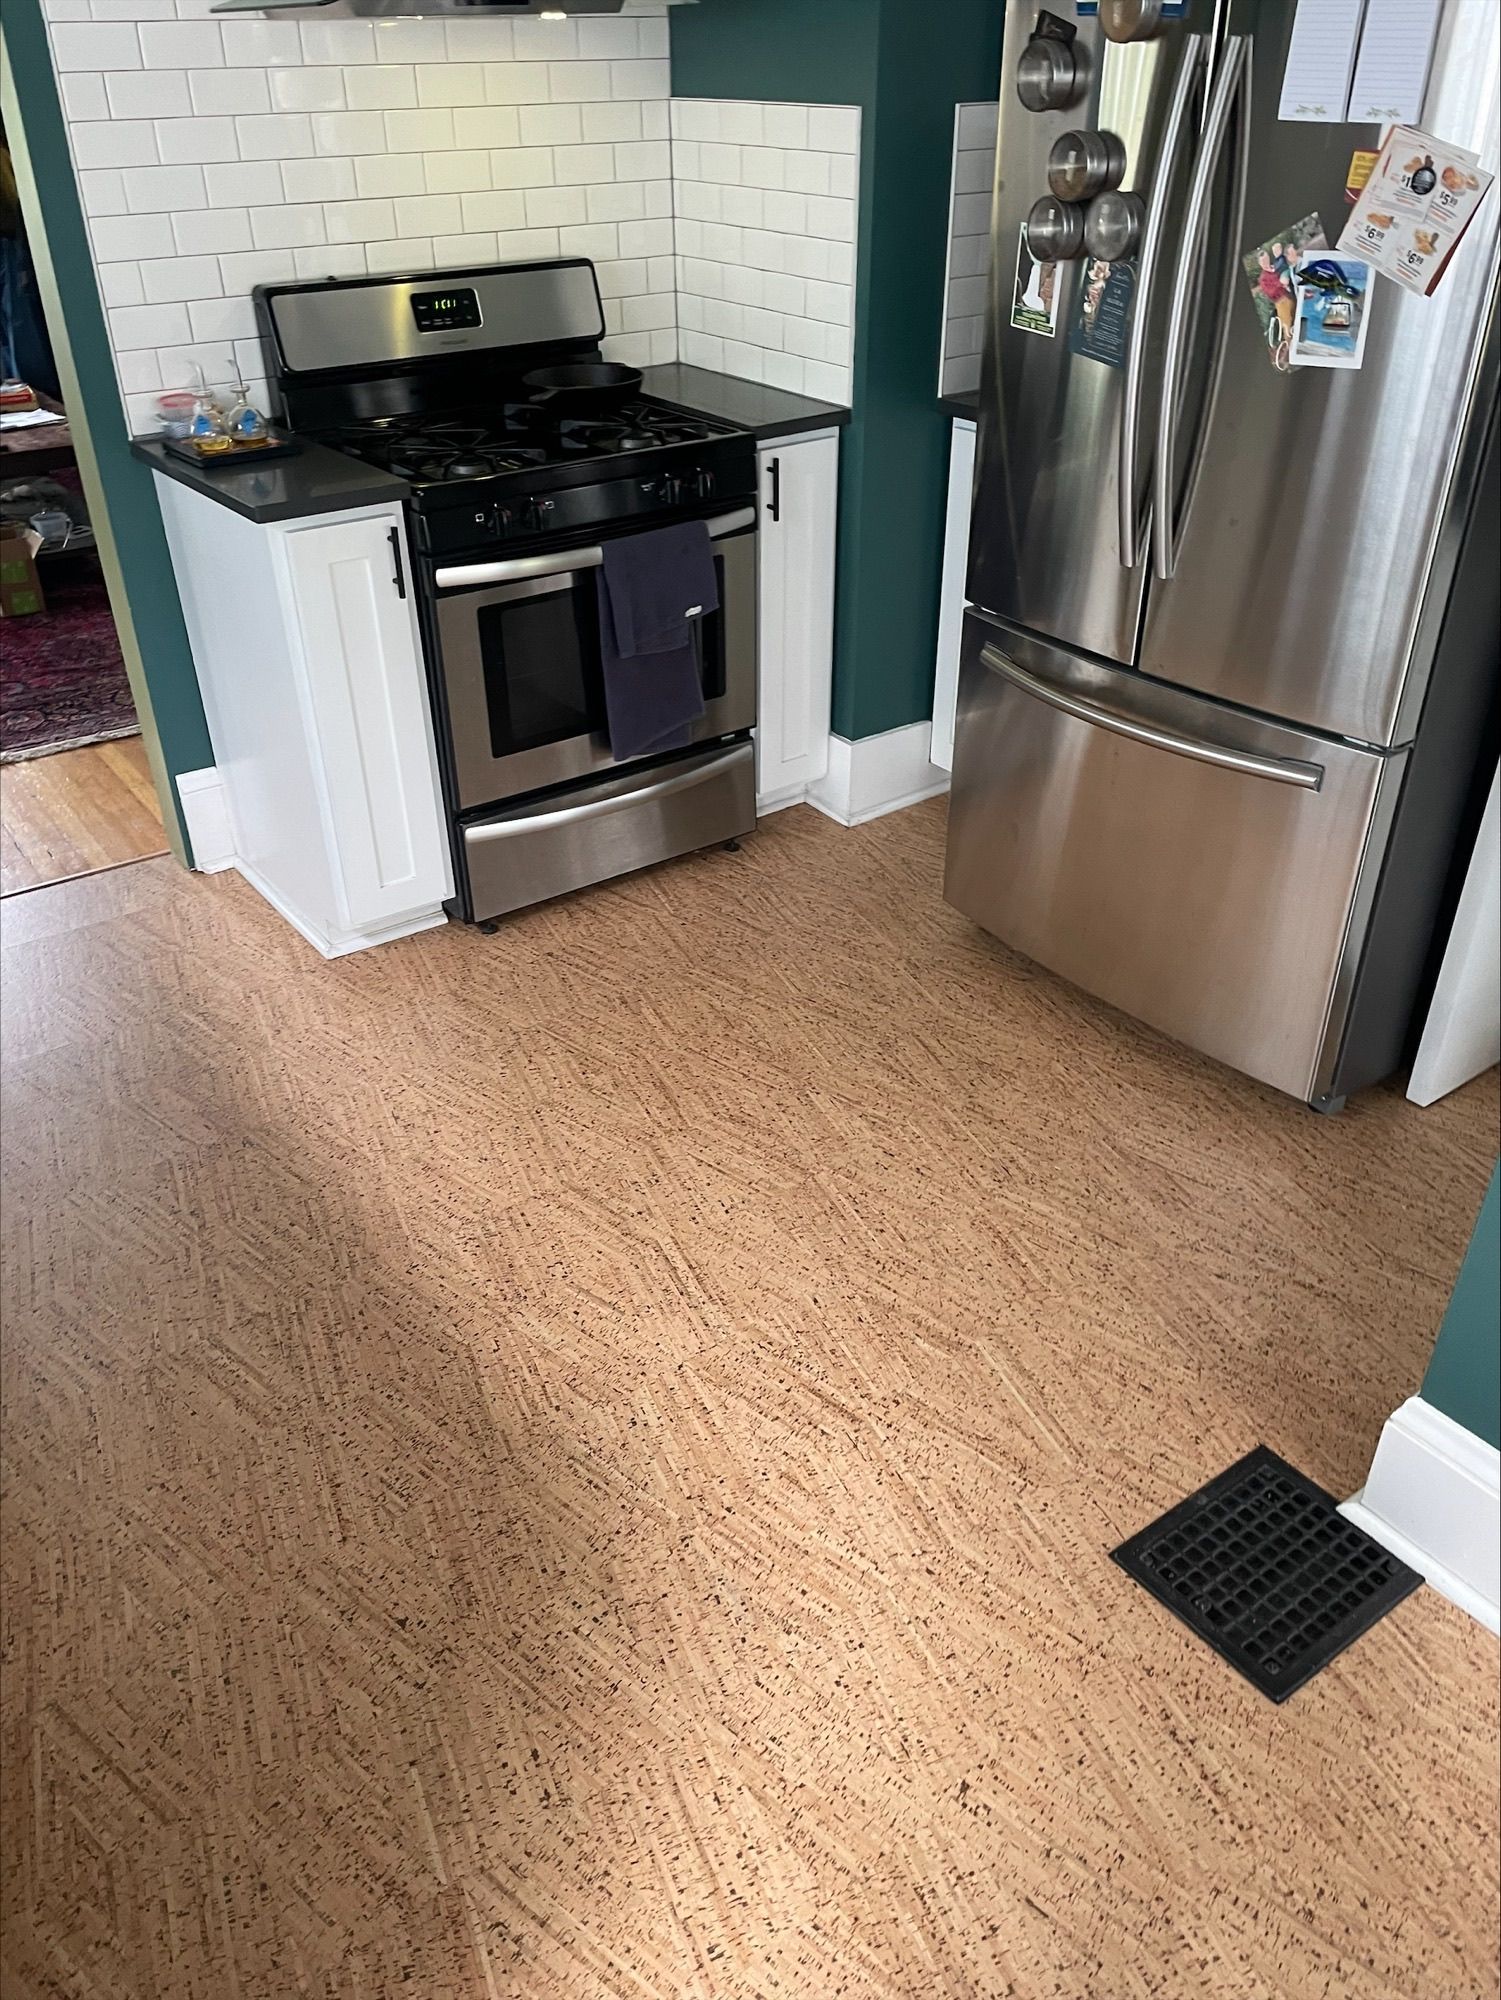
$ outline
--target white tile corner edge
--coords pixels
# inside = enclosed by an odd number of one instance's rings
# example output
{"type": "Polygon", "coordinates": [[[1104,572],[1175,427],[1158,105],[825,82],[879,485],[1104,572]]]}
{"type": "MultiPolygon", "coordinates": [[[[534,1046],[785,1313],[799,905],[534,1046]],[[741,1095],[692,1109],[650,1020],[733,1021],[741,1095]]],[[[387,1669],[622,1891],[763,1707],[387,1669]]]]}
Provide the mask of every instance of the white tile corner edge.
{"type": "Polygon", "coordinates": [[[1481,825],[1453,921],[1407,1089],[1408,1100],[1426,1107],[1501,1060],[1501,879],[1501,773],[1493,775],[1481,825]]]}
{"type": "Polygon", "coordinates": [[[236,851],[223,783],[216,768],[206,767],[199,770],[177,774],[175,782],[195,869],[207,873],[220,872],[235,865],[236,851]]]}
{"type": "Polygon", "coordinates": [[[830,738],[828,766],[824,776],[808,787],[807,803],[844,826],[855,826],[947,791],[949,784],[948,774],[930,762],[931,721],[925,720],[855,741],[834,734],[830,738]]]}
{"type": "Polygon", "coordinates": [[[1433,1588],[1496,1633],[1501,1633],[1501,1453],[1416,1395],[1408,1399],[1385,1423],[1365,1487],[1339,1510],[1395,1555],[1423,1574],[1433,1588]]]}

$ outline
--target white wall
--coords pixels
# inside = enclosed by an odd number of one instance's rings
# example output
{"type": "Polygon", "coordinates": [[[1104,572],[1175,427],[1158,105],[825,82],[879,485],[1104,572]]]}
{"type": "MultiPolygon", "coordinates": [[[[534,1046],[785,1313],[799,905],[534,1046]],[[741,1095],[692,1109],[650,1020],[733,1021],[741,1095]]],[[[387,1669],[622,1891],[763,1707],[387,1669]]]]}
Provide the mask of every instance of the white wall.
{"type": "Polygon", "coordinates": [[[665,4],[652,0],[632,14],[558,21],[207,18],[209,0],[44,0],[71,143],[131,429],[155,428],[155,390],[186,385],[199,361],[213,384],[243,377],[256,397],[265,387],[249,294],[255,282],[567,254],[593,257],[606,301],[609,356],[637,363],[675,359],[677,347],[665,4]]]}
{"type": "Polygon", "coordinates": [[[944,319],[940,359],[940,394],[955,394],[979,389],[986,291],[990,265],[990,223],[998,128],[998,105],[994,102],[956,105],[944,319]]]}
{"type": "Polygon", "coordinates": [[[684,361],[839,403],[851,401],[860,123],[859,107],[680,99],[671,105],[674,197],[676,214],[679,356],[684,361]]]}

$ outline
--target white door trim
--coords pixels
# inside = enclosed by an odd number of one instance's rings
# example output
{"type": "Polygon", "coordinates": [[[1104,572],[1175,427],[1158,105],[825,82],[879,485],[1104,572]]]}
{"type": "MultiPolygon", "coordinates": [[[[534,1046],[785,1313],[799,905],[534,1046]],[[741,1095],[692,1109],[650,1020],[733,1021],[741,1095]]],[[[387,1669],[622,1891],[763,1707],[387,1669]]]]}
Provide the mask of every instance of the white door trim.
{"type": "Polygon", "coordinates": [[[1365,1487],[1339,1510],[1402,1560],[1421,1572],[1433,1587],[1496,1633],[1501,1627],[1501,1454],[1420,1397],[1409,1398],[1385,1424],[1365,1487]]]}

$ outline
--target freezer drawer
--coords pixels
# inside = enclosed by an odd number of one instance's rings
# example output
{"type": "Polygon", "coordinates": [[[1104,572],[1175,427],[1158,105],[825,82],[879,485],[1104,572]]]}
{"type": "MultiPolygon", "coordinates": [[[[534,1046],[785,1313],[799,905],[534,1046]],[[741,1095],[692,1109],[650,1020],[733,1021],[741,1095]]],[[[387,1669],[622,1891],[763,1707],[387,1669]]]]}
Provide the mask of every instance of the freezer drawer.
{"type": "Polygon", "coordinates": [[[1346,1001],[1347,969],[1405,759],[1313,737],[1073,656],[971,615],[965,625],[944,895],[1001,940],[1115,1006],[1258,1079],[1306,1100],[1321,1094],[1327,1033],[1332,1043],[1346,1001]]]}
{"type": "Polygon", "coordinates": [[[485,920],[755,830],[754,748],[748,739],[682,756],[668,763],[583,786],[461,824],[463,855],[474,919],[485,920]]]}

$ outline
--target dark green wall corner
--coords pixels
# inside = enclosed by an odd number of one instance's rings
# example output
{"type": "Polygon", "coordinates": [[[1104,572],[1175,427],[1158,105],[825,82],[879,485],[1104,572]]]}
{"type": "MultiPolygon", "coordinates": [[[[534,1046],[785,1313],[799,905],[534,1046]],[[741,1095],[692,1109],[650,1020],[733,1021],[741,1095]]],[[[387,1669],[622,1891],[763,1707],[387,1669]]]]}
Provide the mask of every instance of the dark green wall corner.
{"type": "Polygon", "coordinates": [[[1493,1174],[1422,1385],[1422,1398],[1495,1448],[1501,1448],[1501,1169],[1499,1165],[1493,1174]]]}
{"type": "Polygon", "coordinates": [[[853,417],[843,441],[833,721],[838,734],[857,739],[925,719],[931,710],[950,424],[937,402],[954,105],[993,98],[998,85],[1003,7],[998,0],[952,0],[942,9],[910,0],[703,0],[670,11],[674,95],[858,104],[862,112],[859,233],[857,241],[853,417]]]}
{"type": "Polygon", "coordinates": [[[163,759],[169,776],[213,764],[213,755],[150,471],[130,455],[125,421],[38,0],[4,0],[5,42],[35,181],[43,207],[48,251],[100,477],[163,759]]]}

